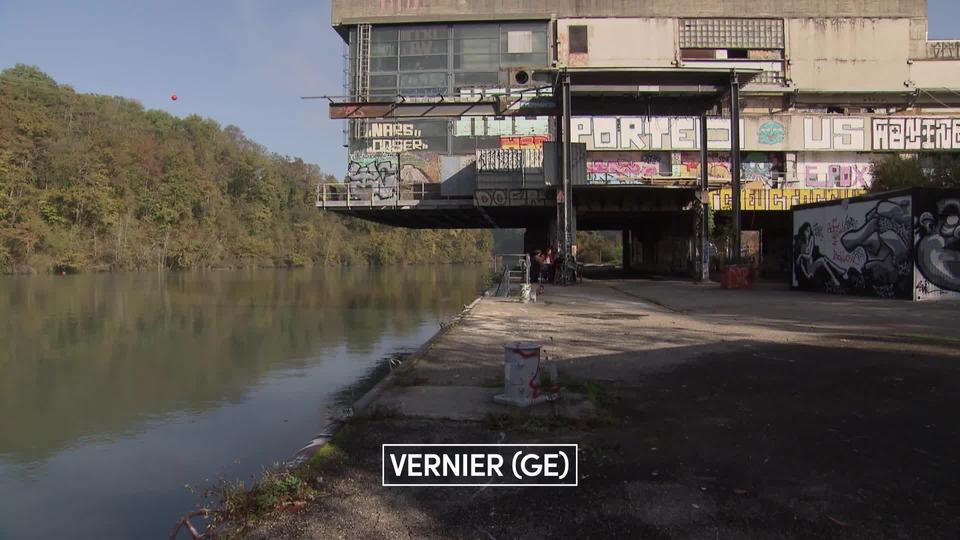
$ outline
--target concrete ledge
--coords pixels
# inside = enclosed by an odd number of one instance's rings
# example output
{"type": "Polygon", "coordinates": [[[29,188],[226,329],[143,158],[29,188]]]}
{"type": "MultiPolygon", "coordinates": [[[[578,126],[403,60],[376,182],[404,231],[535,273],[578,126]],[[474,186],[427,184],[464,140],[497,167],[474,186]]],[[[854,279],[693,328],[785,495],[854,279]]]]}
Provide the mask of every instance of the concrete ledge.
{"type": "Polygon", "coordinates": [[[492,397],[503,392],[501,388],[491,388],[468,386],[444,386],[395,386],[381,396],[376,405],[408,417],[470,421],[480,421],[491,415],[504,415],[555,416],[574,420],[590,418],[595,412],[595,406],[579,394],[565,393],[556,401],[523,408],[514,407],[495,403],[492,397]]]}

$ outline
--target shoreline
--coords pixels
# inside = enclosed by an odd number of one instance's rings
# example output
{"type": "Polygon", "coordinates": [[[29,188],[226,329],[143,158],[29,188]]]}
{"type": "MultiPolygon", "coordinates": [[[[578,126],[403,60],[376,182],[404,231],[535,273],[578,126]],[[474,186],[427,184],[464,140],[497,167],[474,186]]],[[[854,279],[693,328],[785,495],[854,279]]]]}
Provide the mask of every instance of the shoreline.
{"type": "Polygon", "coordinates": [[[370,261],[360,261],[351,263],[329,264],[267,265],[179,268],[140,268],[132,269],[116,268],[86,268],[69,271],[58,271],[53,268],[39,270],[31,267],[27,269],[10,272],[0,272],[0,277],[28,277],[51,276],[62,277],[80,275],[86,275],[162,273],[225,272],[259,271],[264,270],[308,270],[318,268],[381,268],[437,266],[476,265],[491,263],[489,258],[485,260],[451,261],[436,261],[383,264],[370,261]]]}
{"type": "MultiPolygon", "coordinates": [[[[389,368],[385,375],[351,404],[348,416],[342,419],[335,419],[328,424],[324,430],[295,452],[293,456],[283,464],[282,468],[292,470],[303,466],[322,450],[351,419],[369,407],[383,392],[394,384],[399,373],[412,369],[421,358],[446,334],[460,323],[485,297],[488,291],[484,291],[452,318],[404,360],[397,369],[389,368]]],[[[355,384],[363,384],[362,380],[355,384]]]]}
{"type": "Polygon", "coordinates": [[[182,528],[196,531],[192,519],[202,519],[208,531],[218,531],[235,524],[233,515],[218,523],[216,516],[230,506],[229,499],[253,495],[266,482],[273,482],[282,477],[287,478],[310,468],[312,460],[333,447],[332,441],[353,421],[362,417],[361,413],[396,382],[398,375],[409,372],[421,358],[449,332],[460,324],[490,293],[490,288],[488,284],[484,290],[445,323],[441,322],[441,327],[409,354],[398,368],[390,367],[390,361],[394,356],[387,357],[365,377],[344,388],[340,392],[349,392],[352,387],[370,386],[357,398],[349,402],[348,413],[329,422],[324,429],[285,461],[280,462],[275,471],[266,471],[247,488],[240,484],[239,491],[232,492],[230,486],[222,485],[217,489],[211,488],[204,497],[219,496],[214,505],[204,505],[185,514],[177,521],[174,535],[182,528]],[[376,374],[385,364],[384,374],[378,378],[376,374]]]}
{"type": "Polygon", "coordinates": [[[960,527],[960,520],[948,511],[958,498],[941,479],[957,440],[948,428],[957,403],[957,349],[941,342],[887,342],[868,337],[922,325],[924,335],[950,334],[956,307],[930,304],[892,312],[887,304],[851,298],[825,303],[820,297],[772,287],[736,292],[679,281],[615,280],[563,288],[548,286],[541,302],[525,304],[498,298],[476,303],[460,322],[425,346],[417,361],[384,388],[366,414],[356,416],[302,468],[253,489],[248,504],[225,516],[223,532],[246,539],[351,537],[361,530],[378,537],[457,538],[558,537],[744,537],[768,530],[786,538],[834,538],[843,527],[863,538],[888,536],[935,537],[960,527]],[[383,487],[383,444],[578,444],[578,488],[487,486],[481,488],[383,487]],[[539,340],[558,371],[561,400],[529,409],[505,409],[491,401],[502,385],[504,340],[539,340]],[[913,482],[903,494],[884,489],[894,468],[913,482]],[[255,504],[287,483],[303,487],[285,491],[274,505],[255,504]],[[877,486],[852,499],[849,486],[877,486]],[[917,453],[925,457],[904,463],[902,456],[917,453]],[[824,441],[824,428],[837,435],[824,441]]]}

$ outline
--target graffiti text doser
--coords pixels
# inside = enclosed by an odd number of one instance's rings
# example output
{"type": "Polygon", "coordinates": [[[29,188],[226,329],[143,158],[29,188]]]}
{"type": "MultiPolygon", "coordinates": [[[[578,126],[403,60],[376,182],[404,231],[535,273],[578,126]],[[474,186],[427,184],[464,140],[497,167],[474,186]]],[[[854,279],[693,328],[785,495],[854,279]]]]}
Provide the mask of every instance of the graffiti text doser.
{"type": "Polygon", "coordinates": [[[375,123],[370,125],[370,147],[366,150],[370,153],[400,153],[404,152],[428,150],[428,146],[422,139],[421,131],[411,124],[389,123],[375,123]]]}

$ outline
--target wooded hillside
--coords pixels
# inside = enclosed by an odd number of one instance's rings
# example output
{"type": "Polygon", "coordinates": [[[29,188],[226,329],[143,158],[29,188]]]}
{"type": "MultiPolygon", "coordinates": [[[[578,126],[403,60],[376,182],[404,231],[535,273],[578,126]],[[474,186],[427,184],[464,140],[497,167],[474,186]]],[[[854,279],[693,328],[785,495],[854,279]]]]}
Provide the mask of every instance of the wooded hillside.
{"type": "MultiPolygon", "coordinates": [[[[314,206],[317,183],[335,180],[302,160],[274,154],[247,138],[240,129],[194,115],[181,119],[160,110],[146,110],[136,100],[78,93],[66,85],[60,85],[35,67],[19,65],[0,73],[0,272],[215,268],[320,264],[462,262],[484,260],[491,250],[490,233],[475,231],[420,231],[398,230],[318,212],[314,206]]],[[[318,140],[316,144],[340,144],[333,141],[318,140]]]]}

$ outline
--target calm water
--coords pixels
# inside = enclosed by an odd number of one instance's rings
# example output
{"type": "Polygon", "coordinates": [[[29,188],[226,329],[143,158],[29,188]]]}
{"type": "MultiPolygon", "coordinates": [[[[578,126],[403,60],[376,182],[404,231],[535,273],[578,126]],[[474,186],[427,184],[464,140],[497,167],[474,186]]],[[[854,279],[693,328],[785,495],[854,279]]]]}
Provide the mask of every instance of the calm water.
{"type": "Polygon", "coordinates": [[[365,376],[392,351],[417,347],[437,330],[439,321],[456,313],[476,296],[484,271],[479,268],[454,266],[421,268],[96,275],[57,277],[0,277],[0,538],[166,538],[175,521],[200,501],[185,486],[206,486],[218,477],[243,478],[289,456],[328,423],[337,395],[365,376]]]}

